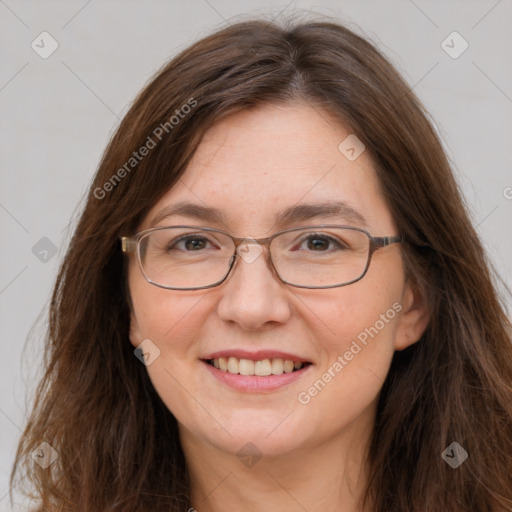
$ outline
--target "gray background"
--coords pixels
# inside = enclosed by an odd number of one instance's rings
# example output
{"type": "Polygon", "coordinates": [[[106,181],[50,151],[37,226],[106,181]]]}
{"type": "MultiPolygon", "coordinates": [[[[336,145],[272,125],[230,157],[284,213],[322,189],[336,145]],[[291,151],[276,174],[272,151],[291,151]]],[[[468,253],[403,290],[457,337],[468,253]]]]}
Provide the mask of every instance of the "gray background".
{"type": "MultiPolygon", "coordinates": [[[[0,255],[0,306],[2,342],[0,405],[0,510],[11,510],[8,500],[8,476],[20,430],[25,423],[25,400],[40,376],[41,338],[50,291],[80,204],[107,142],[133,98],[152,74],[169,58],[194,41],[225,24],[261,14],[269,18],[312,12],[337,18],[375,42],[403,74],[432,115],[466,197],[472,218],[502,279],[510,286],[512,281],[512,243],[511,239],[512,195],[512,0],[448,1],[419,0],[290,2],[215,0],[161,1],[44,1],[0,0],[0,30],[1,52],[0,84],[1,162],[0,203],[1,248],[0,255]],[[30,46],[43,30],[49,32],[60,46],[51,56],[44,60],[30,46]],[[455,30],[470,44],[467,50],[455,60],[440,45],[455,30]]],[[[454,52],[461,48],[460,41],[447,39],[454,52]]]]}

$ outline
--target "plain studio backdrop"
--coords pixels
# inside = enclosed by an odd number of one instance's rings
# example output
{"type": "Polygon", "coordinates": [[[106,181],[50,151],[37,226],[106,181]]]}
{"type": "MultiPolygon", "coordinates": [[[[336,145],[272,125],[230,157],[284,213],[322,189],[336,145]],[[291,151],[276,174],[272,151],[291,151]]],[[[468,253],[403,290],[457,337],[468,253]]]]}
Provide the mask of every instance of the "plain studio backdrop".
{"type": "Polygon", "coordinates": [[[413,0],[257,1],[217,0],[85,1],[0,0],[0,29],[1,51],[0,85],[1,161],[0,205],[1,242],[0,261],[1,366],[0,421],[0,510],[11,510],[8,498],[8,479],[18,439],[26,419],[25,397],[41,376],[40,363],[44,355],[41,340],[51,289],[82,201],[108,140],[137,93],[162,64],[194,41],[227,24],[263,14],[268,20],[313,14],[333,17],[372,40],[400,71],[431,114],[463,190],[475,225],[501,278],[510,286],[512,281],[512,114],[512,0],[413,0]]]}

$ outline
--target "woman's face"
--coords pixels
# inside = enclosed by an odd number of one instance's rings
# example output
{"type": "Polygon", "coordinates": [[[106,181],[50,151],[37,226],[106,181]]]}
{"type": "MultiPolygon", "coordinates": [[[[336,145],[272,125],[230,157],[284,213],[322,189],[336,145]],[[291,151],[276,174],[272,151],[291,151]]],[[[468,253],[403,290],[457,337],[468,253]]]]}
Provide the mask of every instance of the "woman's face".
{"type": "MultiPolygon", "coordinates": [[[[146,339],[145,350],[157,356],[146,368],[156,391],[179,422],[182,440],[235,454],[250,442],[263,454],[281,455],[293,450],[310,449],[338,436],[351,435],[356,437],[373,426],[376,402],[395,350],[403,349],[418,339],[427,322],[417,297],[405,282],[400,243],[377,250],[365,277],[351,285],[327,289],[304,289],[283,284],[269,268],[266,249],[253,260],[240,258],[226,281],[214,288],[191,291],[161,289],[145,281],[134,257],[130,259],[129,283],[133,306],[131,340],[135,347],[146,339]],[[239,359],[250,374],[251,362],[266,374],[270,365],[279,375],[264,376],[231,374],[208,364],[207,358],[234,357],[229,366],[236,373],[239,359]],[[285,373],[286,359],[308,363],[295,373],[285,373]]],[[[376,176],[366,151],[353,160],[361,148],[351,139],[340,145],[351,133],[325,112],[300,104],[261,107],[233,115],[209,129],[182,178],[152,209],[139,229],[180,224],[218,228],[238,237],[264,238],[289,227],[325,224],[349,225],[366,228],[374,236],[398,235],[388,207],[379,191],[376,176]],[[283,211],[301,205],[316,205],[330,203],[345,203],[339,213],[294,220],[286,225],[275,222],[283,211]],[[220,211],[222,220],[179,215],[163,217],[159,213],[181,201],[220,211]]]]}

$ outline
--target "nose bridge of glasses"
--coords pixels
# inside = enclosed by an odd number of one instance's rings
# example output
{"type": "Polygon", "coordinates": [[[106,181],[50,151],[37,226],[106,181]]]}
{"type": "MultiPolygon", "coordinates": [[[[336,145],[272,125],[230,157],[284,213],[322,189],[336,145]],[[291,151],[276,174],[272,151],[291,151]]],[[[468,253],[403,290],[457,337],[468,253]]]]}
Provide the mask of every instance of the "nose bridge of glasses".
{"type": "Polygon", "coordinates": [[[231,236],[232,239],[235,245],[235,249],[238,249],[240,245],[249,244],[259,245],[264,247],[266,246],[268,247],[273,237],[260,238],[246,237],[237,237],[231,236]]]}
{"type": "MultiPolygon", "coordinates": [[[[251,237],[239,238],[241,237],[231,237],[235,245],[235,255],[237,255],[247,263],[252,263],[258,259],[267,247],[267,263],[271,262],[269,247],[272,237],[255,239],[251,237]]],[[[271,264],[271,269],[273,269],[271,264]]]]}

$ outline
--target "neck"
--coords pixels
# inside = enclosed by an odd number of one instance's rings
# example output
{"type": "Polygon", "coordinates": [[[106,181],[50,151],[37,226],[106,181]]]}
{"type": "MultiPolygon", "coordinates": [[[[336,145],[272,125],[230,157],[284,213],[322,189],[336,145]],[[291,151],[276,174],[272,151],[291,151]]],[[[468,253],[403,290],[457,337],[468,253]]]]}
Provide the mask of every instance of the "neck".
{"type": "Polygon", "coordinates": [[[325,441],[320,445],[298,447],[291,452],[274,456],[266,455],[260,458],[247,459],[238,457],[236,452],[229,453],[193,436],[191,432],[180,426],[180,436],[191,480],[191,494],[192,506],[199,512],[220,512],[226,510],[226,505],[249,512],[277,511],[340,512],[364,512],[358,504],[367,486],[367,449],[371,434],[371,429],[361,429],[361,422],[354,422],[336,436],[325,441]]]}

